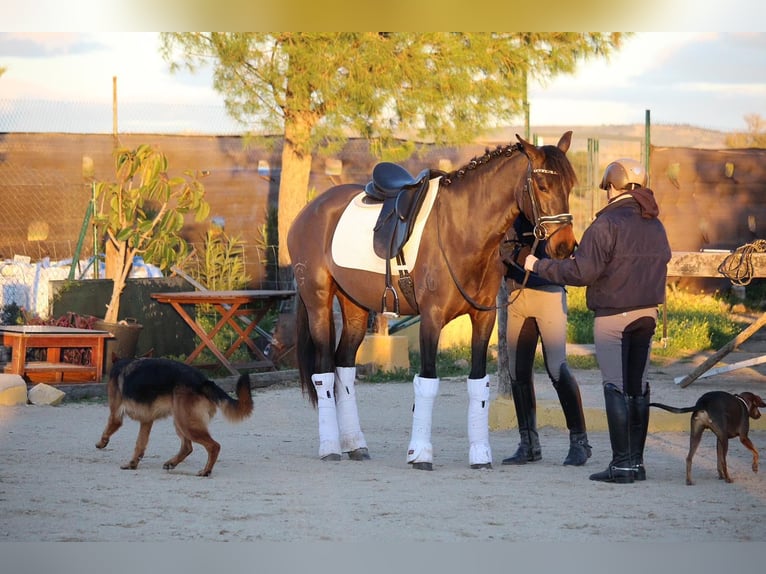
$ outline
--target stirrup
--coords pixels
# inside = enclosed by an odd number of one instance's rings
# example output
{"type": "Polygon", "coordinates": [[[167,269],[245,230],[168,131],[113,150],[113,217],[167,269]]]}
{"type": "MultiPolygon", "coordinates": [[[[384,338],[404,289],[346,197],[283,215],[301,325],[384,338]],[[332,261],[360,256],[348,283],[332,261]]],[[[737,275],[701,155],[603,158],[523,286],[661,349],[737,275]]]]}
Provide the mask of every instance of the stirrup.
{"type": "Polygon", "coordinates": [[[397,318],[400,316],[399,309],[400,311],[398,295],[395,289],[390,285],[386,285],[383,293],[381,307],[381,315],[388,318],[397,318]],[[389,291],[393,294],[394,302],[394,311],[388,311],[387,306],[387,298],[386,296],[389,291]]]}

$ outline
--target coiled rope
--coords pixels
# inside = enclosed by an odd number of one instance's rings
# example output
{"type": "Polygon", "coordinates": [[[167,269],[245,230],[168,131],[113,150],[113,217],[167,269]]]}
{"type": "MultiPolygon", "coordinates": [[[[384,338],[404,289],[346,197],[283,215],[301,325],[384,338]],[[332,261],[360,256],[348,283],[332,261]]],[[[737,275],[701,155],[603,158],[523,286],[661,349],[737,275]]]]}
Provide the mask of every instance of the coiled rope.
{"type": "Polygon", "coordinates": [[[766,252],[766,240],[759,239],[751,243],[746,244],[738,248],[733,252],[725,257],[718,268],[718,272],[727,278],[734,284],[744,286],[749,284],[754,276],[754,266],[752,260],[753,253],[762,253],[766,252]]]}

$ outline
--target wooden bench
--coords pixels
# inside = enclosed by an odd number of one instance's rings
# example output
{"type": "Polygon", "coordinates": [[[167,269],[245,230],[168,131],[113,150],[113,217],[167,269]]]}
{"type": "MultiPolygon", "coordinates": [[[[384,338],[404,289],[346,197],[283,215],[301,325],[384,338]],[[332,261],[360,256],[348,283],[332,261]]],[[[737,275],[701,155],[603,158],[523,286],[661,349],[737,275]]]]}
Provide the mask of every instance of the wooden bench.
{"type": "Polygon", "coordinates": [[[109,332],[94,330],[49,326],[26,326],[0,326],[0,337],[3,345],[11,349],[10,361],[0,365],[4,373],[19,374],[29,383],[49,382],[66,383],[102,382],[104,359],[104,341],[112,336],[109,332]],[[62,349],[82,348],[91,350],[90,364],[85,365],[61,362],[62,349]],[[46,348],[46,359],[42,361],[27,361],[27,351],[31,348],[46,348]]]}

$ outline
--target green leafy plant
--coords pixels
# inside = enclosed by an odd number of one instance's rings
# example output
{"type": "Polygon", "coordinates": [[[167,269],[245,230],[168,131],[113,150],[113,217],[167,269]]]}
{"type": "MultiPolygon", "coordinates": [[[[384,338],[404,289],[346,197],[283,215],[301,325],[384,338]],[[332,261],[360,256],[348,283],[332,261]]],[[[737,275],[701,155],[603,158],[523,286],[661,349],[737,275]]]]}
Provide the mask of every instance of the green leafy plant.
{"type": "Polygon", "coordinates": [[[118,318],[120,299],[136,256],[141,256],[148,262],[167,270],[186,255],[189,246],[181,235],[186,214],[192,214],[198,223],[208,217],[209,209],[201,179],[202,173],[185,172],[183,176],[171,177],[168,173],[168,161],[164,154],[147,145],[139,145],[136,149],[118,148],[114,154],[116,180],[96,182],[96,195],[98,203],[94,221],[106,239],[106,274],[115,282],[104,318],[106,322],[115,323],[118,318]]]}
{"type": "Polygon", "coordinates": [[[215,228],[207,231],[202,254],[193,258],[188,265],[191,275],[200,283],[210,290],[239,290],[245,288],[250,280],[245,268],[244,243],[239,236],[229,236],[219,229],[215,228]]]}

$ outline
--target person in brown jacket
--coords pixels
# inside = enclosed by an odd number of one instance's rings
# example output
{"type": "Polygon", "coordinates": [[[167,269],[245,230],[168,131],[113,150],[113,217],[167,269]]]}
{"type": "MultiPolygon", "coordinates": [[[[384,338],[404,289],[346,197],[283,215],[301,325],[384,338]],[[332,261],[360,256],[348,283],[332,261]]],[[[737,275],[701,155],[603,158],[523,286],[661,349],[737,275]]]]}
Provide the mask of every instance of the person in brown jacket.
{"type": "Polygon", "coordinates": [[[565,260],[539,259],[530,254],[525,260],[525,268],[548,280],[569,285],[586,286],[586,305],[595,313],[594,338],[597,359],[602,376],[607,419],[612,450],[612,460],[604,471],[590,475],[591,480],[619,483],[632,483],[646,478],[643,456],[649,417],[650,388],[647,379],[651,347],[658,316],[658,305],[664,302],[668,263],[671,257],[671,251],[664,226],[658,218],[659,210],[652,191],[647,186],[646,169],[633,159],[621,159],[608,164],[599,187],[607,192],[608,202],[585,231],[573,257],[565,260]]]}

